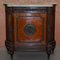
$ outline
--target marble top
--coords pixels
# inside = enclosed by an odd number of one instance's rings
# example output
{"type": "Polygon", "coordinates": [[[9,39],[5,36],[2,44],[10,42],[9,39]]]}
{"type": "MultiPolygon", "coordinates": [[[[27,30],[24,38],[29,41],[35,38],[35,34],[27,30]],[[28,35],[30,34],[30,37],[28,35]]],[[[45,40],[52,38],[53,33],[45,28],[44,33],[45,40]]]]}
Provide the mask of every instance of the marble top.
{"type": "Polygon", "coordinates": [[[23,5],[11,4],[7,4],[8,7],[53,7],[54,4],[57,4],[55,3],[53,4],[46,4],[34,5],[30,5],[26,4],[28,5],[23,5]]]}

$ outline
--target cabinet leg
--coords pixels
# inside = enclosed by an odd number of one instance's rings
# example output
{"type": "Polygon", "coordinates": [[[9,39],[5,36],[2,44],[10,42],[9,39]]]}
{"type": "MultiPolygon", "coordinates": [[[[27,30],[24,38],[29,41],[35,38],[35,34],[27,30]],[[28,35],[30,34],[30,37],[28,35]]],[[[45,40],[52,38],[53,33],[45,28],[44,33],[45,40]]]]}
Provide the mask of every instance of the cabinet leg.
{"type": "Polygon", "coordinates": [[[11,58],[11,60],[13,60],[13,54],[10,54],[11,58]]]}
{"type": "Polygon", "coordinates": [[[47,54],[48,58],[48,60],[50,60],[50,54],[47,54]]]}

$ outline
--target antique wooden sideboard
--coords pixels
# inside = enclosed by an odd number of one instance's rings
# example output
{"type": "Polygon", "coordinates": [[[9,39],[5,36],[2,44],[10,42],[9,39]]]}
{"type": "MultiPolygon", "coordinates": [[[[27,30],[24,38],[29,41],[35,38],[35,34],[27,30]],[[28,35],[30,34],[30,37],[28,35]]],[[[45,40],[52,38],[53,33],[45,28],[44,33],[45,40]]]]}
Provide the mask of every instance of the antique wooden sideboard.
{"type": "Polygon", "coordinates": [[[26,51],[33,52],[37,51],[40,52],[46,52],[48,57],[49,60],[49,58],[51,53],[53,53],[55,48],[56,43],[55,40],[55,36],[54,38],[55,34],[55,8],[56,4],[46,5],[10,5],[12,4],[8,5],[10,4],[5,4],[6,19],[6,39],[5,44],[8,52],[11,56],[12,59],[13,57],[13,55],[15,51],[21,51],[28,52],[26,51]]]}

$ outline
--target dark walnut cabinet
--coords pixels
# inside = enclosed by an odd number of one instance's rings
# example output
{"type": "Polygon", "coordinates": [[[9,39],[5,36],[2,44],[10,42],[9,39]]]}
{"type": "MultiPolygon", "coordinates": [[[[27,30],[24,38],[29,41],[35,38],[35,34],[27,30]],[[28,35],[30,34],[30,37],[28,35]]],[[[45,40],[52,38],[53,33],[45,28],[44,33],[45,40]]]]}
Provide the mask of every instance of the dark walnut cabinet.
{"type": "Polygon", "coordinates": [[[12,59],[13,57],[13,55],[15,51],[19,51],[22,52],[20,51],[24,52],[22,51],[27,52],[37,52],[35,51],[42,52],[46,52],[49,60],[50,54],[52,54],[54,52],[55,46],[56,44],[55,39],[54,35],[55,37],[55,6],[56,6],[55,4],[49,5],[35,5],[37,6],[33,5],[11,5],[5,4],[6,19],[6,39],[5,44],[8,52],[11,56],[12,59]]]}

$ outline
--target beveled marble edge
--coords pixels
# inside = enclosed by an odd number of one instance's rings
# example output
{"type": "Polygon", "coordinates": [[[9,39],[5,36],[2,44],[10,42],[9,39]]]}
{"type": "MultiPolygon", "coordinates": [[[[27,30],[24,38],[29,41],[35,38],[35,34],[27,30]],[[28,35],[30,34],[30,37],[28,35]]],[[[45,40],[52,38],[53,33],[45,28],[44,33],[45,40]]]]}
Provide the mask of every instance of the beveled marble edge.
{"type": "Polygon", "coordinates": [[[54,4],[57,4],[55,3],[51,3],[53,4],[41,4],[39,5],[40,4],[36,5],[38,4],[30,5],[32,4],[27,5],[29,4],[26,5],[22,4],[24,5],[19,5],[15,4],[17,5],[13,4],[7,4],[8,7],[53,7],[54,4]]]}

